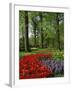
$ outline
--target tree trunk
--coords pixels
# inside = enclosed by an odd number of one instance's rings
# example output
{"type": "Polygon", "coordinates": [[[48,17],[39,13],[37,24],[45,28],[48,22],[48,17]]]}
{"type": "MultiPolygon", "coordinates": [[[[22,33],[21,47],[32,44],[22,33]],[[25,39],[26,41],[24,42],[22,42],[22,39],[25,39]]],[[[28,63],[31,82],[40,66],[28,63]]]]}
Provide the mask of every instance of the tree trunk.
{"type": "Polygon", "coordinates": [[[25,48],[24,41],[24,31],[22,27],[22,49],[24,52],[24,46],[25,48]]]}
{"type": "Polygon", "coordinates": [[[34,45],[36,48],[36,26],[35,22],[33,22],[34,24],[34,45]]]}
{"type": "Polygon", "coordinates": [[[41,45],[40,45],[42,49],[43,47],[43,29],[42,25],[43,19],[42,13],[40,13],[40,17],[41,25],[40,35],[41,37],[41,45]]]}
{"type": "Polygon", "coordinates": [[[57,28],[56,26],[57,30],[56,33],[57,31],[57,39],[58,45],[58,49],[61,50],[60,47],[60,35],[59,26],[59,22],[58,13],[56,14],[56,18],[57,28]]]}
{"type": "Polygon", "coordinates": [[[25,51],[29,51],[29,44],[28,31],[28,11],[25,11],[25,51]]]}

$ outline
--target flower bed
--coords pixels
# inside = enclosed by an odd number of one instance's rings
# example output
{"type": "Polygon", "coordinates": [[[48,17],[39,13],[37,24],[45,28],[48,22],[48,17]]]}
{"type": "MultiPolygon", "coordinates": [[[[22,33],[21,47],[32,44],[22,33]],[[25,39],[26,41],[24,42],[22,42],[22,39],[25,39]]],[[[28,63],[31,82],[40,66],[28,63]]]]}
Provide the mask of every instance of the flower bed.
{"type": "Polygon", "coordinates": [[[51,69],[42,64],[39,60],[41,58],[45,58],[43,57],[47,58],[51,58],[51,54],[46,54],[48,55],[44,54],[33,54],[35,55],[30,55],[24,56],[24,57],[20,59],[19,65],[19,69],[20,77],[18,78],[23,79],[37,78],[42,78],[49,77],[53,76],[53,73],[51,69]]]}
{"type": "Polygon", "coordinates": [[[58,61],[47,59],[44,60],[44,57],[43,59],[41,58],[40,62],[44,65],[49,69],[52,70],[52,71],[55,77],[56,76],[60,74],[61,75],[65,74],[64,73],[64,61],[63,60],[59,61],[58,61]]]}
{"type": "Polygon", "coordinates": [[[19,74],[20,77],[18,78],[23,79],[38,78],[52,77],[58,75],[59,75],[59,76],[64,74],[64,64],[63,60],[59,61],[52,60],[52,54],[50,53],[48,54],[39,54],[27,55],[20,59],[19,66],[19,72],[20,76],[19,74]]]}

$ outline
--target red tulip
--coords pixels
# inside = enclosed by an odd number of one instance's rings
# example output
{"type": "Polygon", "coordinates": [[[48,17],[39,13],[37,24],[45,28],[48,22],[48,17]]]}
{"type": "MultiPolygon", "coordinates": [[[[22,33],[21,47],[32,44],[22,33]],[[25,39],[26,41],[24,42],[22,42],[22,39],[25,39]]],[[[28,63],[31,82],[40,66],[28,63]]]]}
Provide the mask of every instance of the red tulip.
{"type": "Polygon", "coordinates": [[[39,60],[39,58],[45,58],[43,57],[50,58],[51,57],[50,53],[49,55],[43,54],[35,54],[33,55],[29,55],[25,56],[22,58],[21,59],[19,62],[19,67],[20,79],[24,79],[37,78],[41,78],[50,76],[52,73],[51,69],[50,71],[46,66],[43,66],[39,60]]]}

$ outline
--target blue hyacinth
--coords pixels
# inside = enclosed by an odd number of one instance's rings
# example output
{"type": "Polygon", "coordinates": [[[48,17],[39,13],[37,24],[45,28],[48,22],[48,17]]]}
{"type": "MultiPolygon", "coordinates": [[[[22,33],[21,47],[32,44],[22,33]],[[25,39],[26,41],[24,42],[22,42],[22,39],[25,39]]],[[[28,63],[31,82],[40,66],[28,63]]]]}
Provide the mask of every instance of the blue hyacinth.
{"type": "Polygon", "coordinates": [[[40,62],[47,67],[49,68],[47,69],[51,69],[54,74],[55,75],[59,75],[60,74],[61,75],[62,74],[63,76],[64,72],[64,61],[63,60],[59,61],[46,59],[42,58],[44,59],[41,58],[40,62]]]}

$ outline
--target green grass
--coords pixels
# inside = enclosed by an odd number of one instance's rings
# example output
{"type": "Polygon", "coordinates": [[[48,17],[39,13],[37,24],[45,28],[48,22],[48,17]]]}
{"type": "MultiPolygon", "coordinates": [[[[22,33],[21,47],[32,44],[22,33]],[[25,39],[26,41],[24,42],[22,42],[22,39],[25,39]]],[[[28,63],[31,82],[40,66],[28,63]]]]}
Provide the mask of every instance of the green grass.
{"type": "Polygon", "coordinates": [[[34,48],[32,48],[30,52],[26,52],[22,51],[19,52],[19,56],[20,58],[26,55],[34,54],[39,53],[39,51],[43,50],[42,49],[34,48]]]}
{"type": "Polygon", "coordinates": [[[28,55],[40,53],[45,54],[52,53],[53,57],[51,57],[55,60],[64,60],[64,55],[63,51],[60,51],[56,49],[43,48],[31,48],[31,51],[29,52],[20,51],[19,54],[19,58],[24,57],[22,56],[28,55]]]}
{"type": "Polygon", "coordinates": [[[57,74],[53,77],[64,77],[64,74],[57,74]]]}

